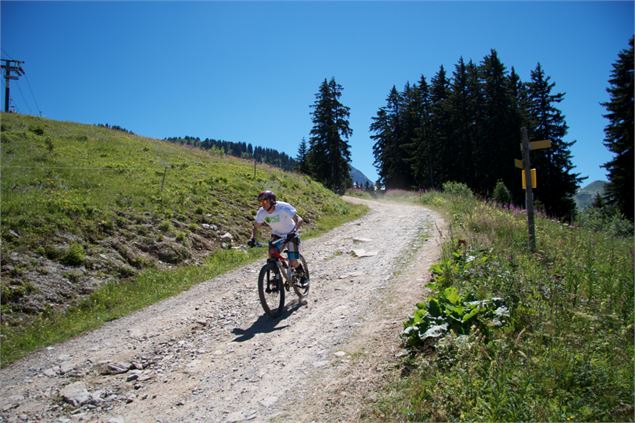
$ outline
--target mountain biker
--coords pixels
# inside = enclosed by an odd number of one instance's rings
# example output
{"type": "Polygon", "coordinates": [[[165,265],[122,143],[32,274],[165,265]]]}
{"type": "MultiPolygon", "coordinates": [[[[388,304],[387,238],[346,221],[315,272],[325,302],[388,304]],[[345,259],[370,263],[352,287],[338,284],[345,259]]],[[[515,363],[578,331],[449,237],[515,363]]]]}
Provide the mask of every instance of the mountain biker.
{"type": "Polygon", "coordinates": [[[298,261],[300,253],[300,238],[297,232],[304,221],[297,213],[295,208],[291,204],[281,201],[276,201],[276,195],[271,191],[267,190],[259,193],[257,199],[261,206],[256,213],[254,225],[252,231],[252,236],[248,244],[250,246],[256,246],[256,237],[258,229],[265,223],[271,228],[271,239],[269,242],[269,254],[271,255],[274,251],[279,252],[285,242],[280,240],[290,241],[287,244],[288,256],[290,265],[294,268],[296,273],[300,278],[300,285],[305,286],[308,282],[301,264],[298,261]]]}

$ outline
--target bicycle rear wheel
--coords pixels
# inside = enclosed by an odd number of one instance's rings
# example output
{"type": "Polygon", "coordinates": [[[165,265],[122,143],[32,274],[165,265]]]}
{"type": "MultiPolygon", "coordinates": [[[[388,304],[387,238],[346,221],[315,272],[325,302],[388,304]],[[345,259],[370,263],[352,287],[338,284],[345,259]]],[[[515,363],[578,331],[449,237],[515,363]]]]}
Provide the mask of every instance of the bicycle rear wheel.
{"type": "Polygon", "coordinates": [[[309,269],[305,259],[301,254],[299,260],[301,263],[304,270],[304,275],[307,279],[307,284],[301,287],[299,279],[293,281],[293,288],[296,294],[302,299],[308,296],[310,287],[310,278],[309,269]]]}
{"type": "Polygon", "coordinates": [[[278,273],[275,264],[268,263],[261,268],[258,280],[258,291],[261,304],[266,314],[272,317],[278,317],[284,308],[285,294],[281,277],[278,273]]]}

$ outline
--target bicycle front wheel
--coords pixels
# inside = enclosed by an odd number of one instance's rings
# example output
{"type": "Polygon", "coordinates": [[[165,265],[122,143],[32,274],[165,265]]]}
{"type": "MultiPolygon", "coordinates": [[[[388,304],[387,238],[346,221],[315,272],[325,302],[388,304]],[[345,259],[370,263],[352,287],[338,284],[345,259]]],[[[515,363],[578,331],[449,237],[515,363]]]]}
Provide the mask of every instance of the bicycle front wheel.
{"type": "Polygon", "coordinates": [[[272,317],[276,317],[280,315],[284,307],[285,293],[281,277],[274,264],[268,263],[261,268],[258,280],[258,291],[261,304],[266,314],[272,317]]]}

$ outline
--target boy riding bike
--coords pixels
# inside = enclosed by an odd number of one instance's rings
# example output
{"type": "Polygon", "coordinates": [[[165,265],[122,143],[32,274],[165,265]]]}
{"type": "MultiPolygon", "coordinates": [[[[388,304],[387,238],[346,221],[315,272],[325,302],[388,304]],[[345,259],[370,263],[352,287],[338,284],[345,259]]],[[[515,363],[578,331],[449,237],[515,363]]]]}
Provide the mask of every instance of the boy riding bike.
{"type": "Polygon", "coordinates": [[[252,237],[248,244],[250,247],[256,245],[256,237],[258,229],[265,223],[272,229],[271,239],[269,242],[269,252],[270,256],[274,252],[279,252],[286,243],[288,252],[289,263],[294,268],[297,275],[300,276],[300,285],[305,286],[309,282],[304,274],[304,270],[298,260],[300,255],[300,239],[297,232],[304,221],[297,213],[295,208],[291,204],[280,201],[276,201],[276,195],[271,191],[267,190],[262,192],[258,196],[258,200],[261,206],[257,211],[254,224],[252,231],[252,237]]]}

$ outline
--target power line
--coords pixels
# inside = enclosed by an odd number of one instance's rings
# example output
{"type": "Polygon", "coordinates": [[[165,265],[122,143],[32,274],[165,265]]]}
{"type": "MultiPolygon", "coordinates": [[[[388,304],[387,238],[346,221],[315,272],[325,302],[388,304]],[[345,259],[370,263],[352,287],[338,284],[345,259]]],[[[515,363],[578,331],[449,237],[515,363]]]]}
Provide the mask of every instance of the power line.
{"type": "Polygon", "coordinates": [[[25,73],[25,78],[27,82],[27,85],[28,87],[35,104],[37,111],[40,117],[42,116],[42,110],[41,110],[33,92],[28,76],[25,73]]]}
{"type": "Polygon", "coordinates": [[[30,115],[34,115],[32,111],[30,103],[27,101],[26,97],[23,92],[20,84],[16,84],[17,87],[21,97],[30,115]]]}

